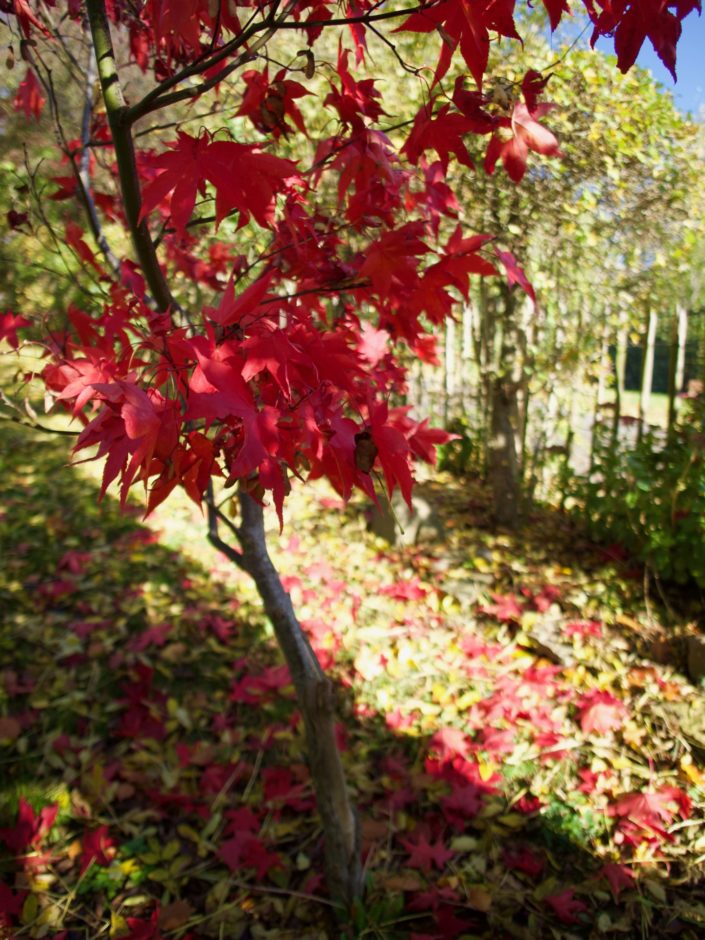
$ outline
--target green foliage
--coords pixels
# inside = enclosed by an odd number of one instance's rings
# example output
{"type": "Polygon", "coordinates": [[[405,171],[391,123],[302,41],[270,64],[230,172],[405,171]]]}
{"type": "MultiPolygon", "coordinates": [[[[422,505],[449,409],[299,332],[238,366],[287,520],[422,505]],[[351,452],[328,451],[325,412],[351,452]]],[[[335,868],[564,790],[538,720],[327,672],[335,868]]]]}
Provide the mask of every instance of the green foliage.
{"type": "Polygon", "coordinates": [[[440,471],[447,471],[456,476],[460,476],[481,470],[482,452],[482,446],[477,429],[473,427],[467,417],[461,416],[450,421],[447,430],[458,437],[438,447],[438,466],[440,471]]]}
{"type": "Polygon", "coordinates": [[[705,586],[705,455],[702,429],[705,418],[705,401],[694,401],[685,422],[676,428],[671,440],[665,443],[649,432],[632,448],[623,444],[615,447],[610,440],[602,440],[596,447],[592,472],[585,478],[572,477],[567,483],[569,493],[577,499],[591,535],[599,540],[617,542],[662,578],[680,583],[694,582],[701,587],[705,586]]]}

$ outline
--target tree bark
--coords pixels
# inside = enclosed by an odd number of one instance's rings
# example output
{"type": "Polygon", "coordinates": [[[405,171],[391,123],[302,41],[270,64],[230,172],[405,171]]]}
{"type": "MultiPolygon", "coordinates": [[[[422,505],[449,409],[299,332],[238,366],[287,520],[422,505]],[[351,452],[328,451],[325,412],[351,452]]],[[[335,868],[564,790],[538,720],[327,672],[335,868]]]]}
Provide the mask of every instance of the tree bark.
{"type": "Polygon", "coordinates": [[[213,545],[253,578],[291,674],[304,724],[308,761],[324,835],[326,880],[332,900],[348,911],[362,892],[358,819],[350,801],[335,734],[335,698],[332,683],[325,675],[295,614],[291,600],[268,553],[262,507],[242,487],[239,496],[242,524],[235,529],[242,551],[238,552],[219,537],[214,502],[209,497],[209,539],[213,545]]]}
{"type": "Polygon", "coordinates": [[[640,442],[646,429],[647,416],[653,381],[654,355],[657,324],[658,320],[657,314],[648,306],[646,316],[646,327],[643,346],[643,356],[641,378],[641,388],[639,404],[639,415],[638,438],[640,442]]]}
{"type": "Polygon", "coordinates": [[[490,419],[490,437],[488,445],[488,466],[493,498],[494,515],[497,523],[514,529],[519,522],[520,506],[520,484],[516,446],[517,389],[518,385],[514,372],[517,351],[514,339],[514,297],[507,287],[502,291],[501,300],[505,303],[500,319],[501,339],[499,345],[499,356],[491,386],[490,419]]]}

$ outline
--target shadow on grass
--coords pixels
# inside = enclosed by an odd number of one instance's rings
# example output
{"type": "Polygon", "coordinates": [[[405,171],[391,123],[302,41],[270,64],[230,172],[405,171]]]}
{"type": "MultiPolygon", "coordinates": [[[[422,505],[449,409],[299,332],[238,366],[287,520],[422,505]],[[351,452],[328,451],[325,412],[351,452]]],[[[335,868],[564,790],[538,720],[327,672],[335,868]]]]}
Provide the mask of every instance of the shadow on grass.
{"type": "MultiPolygon", "coordinates": [[[[277,652],[261,627],[240,617],[238,599],[203,568],[160,545],[151,529],[120,513],[112,499],[97,505],[97,487],[67,469],[65,444],[18,429],[3,428],[0,440],[0,611],[0,827],[0,936],[5,922],[8,936],[85,940],[101,937],[207,937],[243,939],[343,936],[331,923],[320,874],[321,850],[293,697],[277,652]]],[[[513,769],[514,778],[466,777],[451,753],[428,763],[428,739],[393,733],[383,716],[358,708],[348,687],[340,691],[349,742],[345,758],[360,808],[370,890],[350,932],[360,937],[590,937],[603,913],[603,936],[688,934],[688,926],[658,906],[658,897],[628,888],[616,904],[604,881],[597,881],[589,842],[600,822],[556,799],[538,816],[530,794],[531,765],[513,769]],[[424,840],[430,848],[409,863],[424,840]]]]}

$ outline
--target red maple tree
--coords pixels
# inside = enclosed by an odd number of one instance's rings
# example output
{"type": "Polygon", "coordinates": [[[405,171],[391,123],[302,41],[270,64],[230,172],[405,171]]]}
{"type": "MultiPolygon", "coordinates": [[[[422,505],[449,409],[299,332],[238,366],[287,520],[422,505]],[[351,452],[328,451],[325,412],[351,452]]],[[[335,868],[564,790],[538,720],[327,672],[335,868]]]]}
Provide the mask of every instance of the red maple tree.
{"type": "MultiPolygon", "coordinates": [[[[238,0],[234,3],[185,0],[2,0],[0,7],[26,62],[14,103],[32,120],[49,104],[62,164],[51,198],[67,206],[63,241],[74,254],[94,300],[86,310],[68,306],[63,330],[46,328],[40,311],[0,315],[0,335],[17,345],[17,332],[38,331],[48,360],[42,374],[48,392],[83,424],[75,449],[96,448],[105,465],[102,491],[118,480],[123,505],[131,486],[146,486],[150,511],[179,486],[207,509],[210,541],[254,578],[288,664],[304,720],[310,768],[325,832],[328,885],[334,898],[348,906],[361,892],[357,828],[336,748],[332,692],[267,553],[261,505],[271,498],[281,519],[290,479],[327,478],[345,500],[355,487],[377,500],[376,479],[411,501],[413,459],[433,460],[435,446],[447,437],[389,400],[405,386],[400,350],[433,362],[432,331],[467,293],[470,276],[506,272],[510,285],[534,293],[516,258],[481,234],[463,231],[449,173],[451,163],[472,164],[464,139],[469,135],[487,136],[486,172],[501,162],[513,181],[521,180],[533,160],[560,155],[550,129],[550,103],[542,100],[548,77],[532,71],[499,102],[484,91],[490,44],[498,37],[519,41],[514,0],[238,0]],[[436,58],[420,110],[398,126],[368,65],[368,47],[377,42],[395,48],[396,33],[425,34],[436,58]],[[85,103],[78,139],[71,139],[51,69],[72,36],[92,52],[83,74],[85,103]],[[306,117],[321,74],[328,83],[315,108],[328,114],[324,132],[311,133],[306,117]],[[235,524],[215,499],[215,483],[228,495],[236,484],[241,517],[235,524]],[[285,66],[268,48],[281,36],[295,36],[293,59],[285,66]],[[206,129],[195,102],[219,107],[222,120],[206,129]],[[133,247],[106,239],[105,221],[123,226],[133,247]],[[292,159],[294,136],[311,145],[311,160],[292,159]],[[332,31],[339,39],[334,62],[325,39],[332,31]],[[457,72],[452,94],[443,85],[451,67],[457,72]],[[206,288],[214,293],[210,304],[194,301],[206,288]],[[96,75],[102,91],[99,107],[92,92],[96,75]]],[[[575,0],[598,36],[613,35],[620,70],[629,69],[646,38],[672,73],[682,20],[700,0],[575,0]]],[[[274,863],[251,833],[231,849],[257,868],[274,863]]],[[[422,864],[443,863],[436,843],[407,845],[422,864]]],[[[553,29],[569,9],[565,0],[543,0],[553,29]]],[[[560,899],[568,923],[581,902],[560,899]]],[[[10,227],[27,223],[14,212],[10,227]]]]}

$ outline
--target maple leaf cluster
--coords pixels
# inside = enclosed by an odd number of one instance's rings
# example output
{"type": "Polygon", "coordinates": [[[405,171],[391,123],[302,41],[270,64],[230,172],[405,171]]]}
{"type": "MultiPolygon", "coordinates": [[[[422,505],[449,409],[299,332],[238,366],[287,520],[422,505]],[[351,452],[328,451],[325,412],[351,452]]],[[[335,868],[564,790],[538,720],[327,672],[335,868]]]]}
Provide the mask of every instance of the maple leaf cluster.
{"type": "MultiPolygon", "coordinates": [[[[179,485],[198,503],[216,476],[227,486],[244,479],[257,499],[270,492],[280,517],[291,477],[327,477],[345,500],[356,486],[376,500],[375,476],[411,501],[413,459],[434,460],[434,447],[449,437],[389,401],[406,388],[399,352],[437,362],[432,332],[469,293],[471,276],[505,275],[534,299],[531,283],[512,254],[481,234],[464,231],[449,175],[451,161],[471,168],[467,136],[487,136],[484,170],[490,174],[500,162],[515,183],[527,173],[530,154],[560,158],[559,142],[542,122],[552,107],[541,100],[548,78],[531,69],[500,106],[483,84],[493,35],[519,41],[512,0],[428,0],[411,9],[365,0],[306,0],[300,3],[251,0],[215,5],[208,0],[147,0],[142,4],[113,0],[105,9],[112,31],[126,35],[131,63],[157,83],[141,101],[126,105],[112,131],[173,103],[232,88],[231,73],[240,78],[235,115],[253,136],[237,141],[229,129],[187,131],[177,124],[175,138],[126,156],[114,143],[106,115],[95,115],[88,136],[65,144],[53,199],[87,201],[86,170],[94,206],[108,220],[126,225],[138,245],[149,239],[148,260],[114,259],[71,216],[63,240],[84,272],[91,271],[107,300],[100,309],[68,310],[68,329],[52,335],[43,376],[48,389],[83,425],[76,450],[91,448],[106,462],[102,490],[118,479],[123,503],[134,483],[147,486],[149,512],[179,485]],[[438,52],[432,87],[400,142],[384,129],[385,103],[377,81],[365,71],[370,38],[386,28],[436,39],[438,52]],[[318,138],[311,166],[272,151],[294,135],[308,140],[307,122],[298,102],[316,93],[317,41],[325,31],[347,26],[347,41],[340,32],[336,63],[325,63],[327,93],[317,99],[332,132],[318,138]],[[176,284],[180,275],[221,293],[211,305],[167,296],[156,303],[144,283],[176,284]],[[278,33],[297,35],[304,48],[272,75],[262,46],[278,33]],[[246,232],[236,247],[209,239],[208,222],[246,232]],[[132,202],[97,179],[120,175],[124,187],[127,160],[132,202]],[[441,84],[455,60],[464,68],[449,98],[441,84]],[[159,260],[151,233],[158,230],[159,260]]],[[[584,1],[595,35],[614,34],[619,68],[628,69],[647,36],[666,65],[673,70],[681,20],[696,6],[696,0],[584,1]]],[[[40,40],[52,40],[52,22],[39,2],[13,0],[5,6],[28,51],[40,40]]],[[[27,117],[39,118],[50,91],[40,59],[27,52],[27,69],[14,103],[27,117]]],[[[26,319],[6,312],[0,330],[14,346],[26,319]]],[[[566,0],[543,0],[554,30],[568,9],[566,0]]],[[[81,23],[86,4],[71,0],[66,15],[81,23]]]]}

